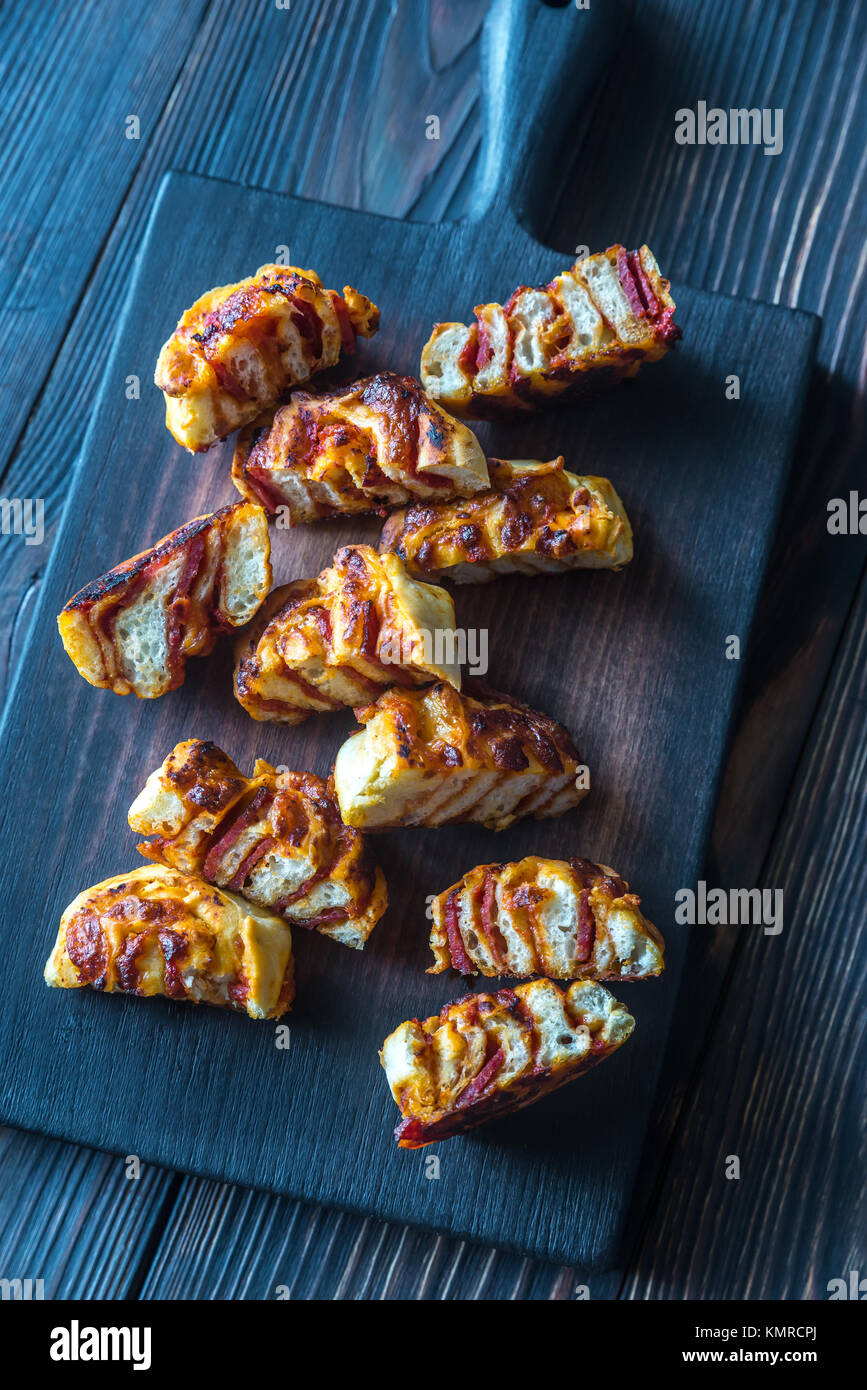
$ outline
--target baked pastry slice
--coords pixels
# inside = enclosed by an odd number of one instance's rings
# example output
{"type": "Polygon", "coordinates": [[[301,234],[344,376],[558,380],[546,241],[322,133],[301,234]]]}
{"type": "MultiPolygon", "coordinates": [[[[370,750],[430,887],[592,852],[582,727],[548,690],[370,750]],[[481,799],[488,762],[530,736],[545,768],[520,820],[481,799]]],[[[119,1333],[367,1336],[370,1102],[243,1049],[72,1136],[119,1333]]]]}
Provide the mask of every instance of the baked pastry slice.
{"type": "Polygon", "coordinates": [[[577,1077],[615,1051],[631,1034],[635,1021],[602,985],[588,980],[575,981],[566,991],[545,978],[492,994],[471,994],[445,1006],[437,1017],[403,1022],[385,1041],[379,1057],[402,1118],[394,1133],[401,1148],[417,1148],[461,1133],[485,1121],[520,1109],[577,1077]]]}
{"type": "Polygon", "coordinates": [[[514,863],[481,865],[467,872],[458,883],[433,898],[430,942],[436,964],[427,972],[435,975],[451,967],[466,975],[527,977],[538,974],[559,979],[633,980],[661,974],[664,965],[662,936],[640,911],[640,900],[612,868],[576,858],[565,861],[530,856],[514,863]]]}
{"type": "Polygon", "coordinates": [[[337,515],[378,511],[417,499],[438,499],[470,495],[489,486],[485,456],[474,434],[426,395],[414,378],[386,372],[329,391],[295,391],[269,423],[245,431],[238,439],[231,474],[240,493],[263,504],[271,513],[283,508],[291,525],[337,515]]]}
{"type": "Polygon", "coordinates": [[[250,630],[240,639],[235,676],[235,696],[253,719],[294,724],[315,713],[359,704],[376,697],[384,686],[395,683],[413,685],[444,679],[459,688],[461,679],[456,650],[454,602],[444,589],[410,579],[402,560],[397,555],[380,555],[367,545],[351,545],[338,550],[331,566],[314,579],[297,581],[276,590],[250,630]]]}
{"type": "Polygon", "coordinates": [[[383,872],[368,866],[362,835],[343,825],[331,786],[313,773],[279,772],[263,759],[256,762],[252,778],[244,777],[231,759],[212,743],[192,739],[178,744],[148,781],[128,812],[131,829],[150,838],[136,847],[145,857],[229,890],[303,928],[313,930],[360,950],[388,904],[383,872]]]}
{"type": "Polygon", "coordinates": [[[271,585],[270,546],[266,514],[259,505],[243,502],[193,520],[84,587],[68,601],[57,620],[64,647],[82,676],[93,686],[153,699],[183,684],[187,658],[210,654],[219,633],[245,624],[256,614],[271,585]]]}
{"type": "Polygon", "coordinates": [[[466,500],[434,503],[418,503],[390,515],[383,529],[379,550],[400,555],[411,573],[462,583],[484,583],[504,574],[536,575],[576,568],[619,570],[633,558],[632,530],[618,494],[608,479],[567,472],[562,456],[549,462],[488,460],[491,488],[466,500]]]}
{"type": "Polygon", "coordinates": [[[346,285],[342,296],[324,287],[314,271],[269,263],[239,283],[211,289],[185,311],[176,329],[159,354],[154,380],[166,399],[166,426],[179,444],[193,452],[202,452],[276,403],[285,391],[354,352],[356,336],[369,338],[378,330],[379,310],[368,298],[346,285]]]}
{"type": "Polygon", "coordinates": [[[148,865],[103,881],[79,894],[63,913],[58,936],[44,972],[47,984],[64,988],[90,987],[102,991],[202,1002],[240,1011],[255,1019],[276,1019],[288,1010],[295,995],[290,926],[280,918],[202,880],[163,866],[148,865]]]}
{"type": "Polygon", "coordinates": [[[566,394],[581,394],[635,375],[642,362],[661,358],[682,334],[673,321],[675,307],[669,289],[648,246],[632,252],[617,244],[604,252],[584,258],[543,287],[520,286],[504,306],[494,303],[475,307],[476,323],[437,323],[421,355],[421,375],[424,388],[449,411],[464,418],[488,418],[536,409],[566,394]]]}
{"type": "Polygon", "coordinates": [[[442,682],[422,689],[391,688],[373,704],[355,712],[364,729],[350,737],[338,751],[332,775],[343,821],[358,828],[379,828],[405,825],[438,826],[453,822],[475,821],[499,831],[521,817],[547,818],[561,815],[586,795],[586,787],[578,785],[579,757],[566,730],[549,717],[501,694],[472,697],[442,682]]]}

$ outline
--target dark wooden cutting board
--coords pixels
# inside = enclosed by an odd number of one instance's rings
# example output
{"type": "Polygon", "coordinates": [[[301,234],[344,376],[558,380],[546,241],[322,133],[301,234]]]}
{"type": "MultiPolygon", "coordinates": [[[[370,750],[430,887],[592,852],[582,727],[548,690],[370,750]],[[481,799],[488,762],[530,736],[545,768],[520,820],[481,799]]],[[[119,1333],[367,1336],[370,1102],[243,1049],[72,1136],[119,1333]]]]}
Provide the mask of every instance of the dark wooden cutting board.
{"type": "MultiPolygon", "coordinates": [[[[571,1264],[600,1267],[614,1260],[642,1145],[683,962],[687,929],[673,925],[674,892],[697,881],[741,665],[724,654],[730,634],[745,647],[798,425],[818,322],[803,313],[673,287],[685,339],[674,353],[610,395],[512,427],[479,427],[487,452],[507,457],[566,457],[569,468],[611,476],[635,526],[636,560],[621,575],[583,574],[455,590],[458,624],[489,630],[490,681],[564,721],[593,773],[593,790],[576,812],[558,821],[522,823],[499,835],[474,826],[378,836],[375,848],[388,880],[391,906],[363,954],[296,933],[298,991],[288,1051],[275,1047],[275,1027],[205,1008],[45,989],[40,976],[64,905],[86,885],[139,864],[125,812],[147,775],[181,737],[213,738],[247,771],[256,757],[325,774],[354,721],[350,713],[313,719],[295,729],[253,724],[231,698],[231,647],[189,665],[185,687],[155,702],[137,702],[87,687],[61,650],[54,614],[81,584],[193,516],[232,500],[228,447],[191,459],[165,433],[161,398],[149,382],[158,350],[185,306],[207,287],[243,277],[288,244],[294,264],[314,267],[329,285],[354,284],[381,305],[382,331],[357,354],[356,370],[414,370],[433,321],[467,316],[475,304],[548,279],[574,257],[541,247],[523,227],[534,179],[519,175],[537,123],[550,122],[557,95],[580,100],[592,66],[573,67],[582,45],[601,61],[611,37],[609,14],[529,10],[509,0],[494,5],[486,45],[488,137],[471,221],[443,227],[409,224],[183,174],[166,178],[147,231],[97,403],[71,492],[5,722],[3,989],[0,995],[0,1120],[146,1160],[498,1244],[571,1264]],[[431,1013],[465,990],[459,978],[429,977],[425,900],[474,864],[532,854],[601,858],[627,877],[668,940],[668,969],[660,981],[613,988],[638,1020],[627,1047],[586,1078],[520,1115],[439,1146],[440,1177],[426,1177],[426,1152],[399,1152],[390,1137],[397,1115],[376,1056],[384,1036],[402,1019],[431,1013]],[[540,56],[528,79],[507,84],[518,54],[540,56]],[[509,126],[501,97],[507,86],[519,113],[509,126]],[[726,399],[725,379],[740,379],[740,400],[726,399]],[[141,379],[141,399],[127,399],[129,377],[141,379]]],[[[376,541],[379,523],[363,519],[274,532],[275,581],[316,573],[348,539],[376,541]]]]}

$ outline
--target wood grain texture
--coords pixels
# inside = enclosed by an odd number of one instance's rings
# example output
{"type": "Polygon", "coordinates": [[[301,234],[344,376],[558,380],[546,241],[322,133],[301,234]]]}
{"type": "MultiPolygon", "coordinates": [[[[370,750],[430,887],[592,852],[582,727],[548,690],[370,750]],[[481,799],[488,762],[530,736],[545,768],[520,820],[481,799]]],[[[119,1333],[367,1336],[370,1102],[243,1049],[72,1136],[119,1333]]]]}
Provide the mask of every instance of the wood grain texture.
{"type": "MultiPolygon", "coordinates": [[[[586,240],[584,207],[610,214],[610,234],[619,238],[625,221],[697,284],[779,300],[825,313],[810,420],[792,482],[749,662],[741,719],[711,851],[730,882],[752,883],[772,838],[782,797],[837,643],[859,561],[859,541],[841,539],[828,551],[823,504],[839,487],[824,479],[853,476],[863,437],[862,339],[854,317],[864,281],[859,209],[863,202],[863,12],[857,6],[777,0],[760,6],[736,1],[724,9],[703,0],[654,0],[639,5],[622,61],[592,119],[576,128],[575,157],[564,164],[564,184],[573,194],[550,219],[551,239],[564,246],[586,240]],[[757,150],[677,148],[672,139],[674,108],[703,99],[747,104],[786,96],[786,138],[799,127],[798,157],[764,158],[757,150]]],[[[393,124],[380,119],[395,83],[407,113],[411,94],[426,87],[434,70],[442,87],[449,62],[462,51],[473,68],[480,5],[429,5],[429,46],[397,43],[392,5],[363,3],[332,8],[349,36],[337,74],[322,25],[310,24],[287,83],[274,77],[291,66],[270,36],[268,6],[218,5],[178,80],[176,95],[145,150],[146,162],[106,244],[16,455],[9,494],[49,492],[49,520],[55,517],[85,424],[79,407],[101,367],[110,308],[107,290],[122,274],[159,175],[171,163],[244,178],[245,161],[267,148],[258,179],[269,186],[295,188],[296,149],[316,145],[305,175],[326,197],[364,203],[371,160],[379,170],[375,207],[431,218],[458,214],[467,206],[479,121],[469,75],[457,127],[440,99],[436,106],[449,140],[416,149],[419,164],[436,152],[441,163],[423,186],[414,177],[413,146],[393,124]],[[341,138],[327,111],[300,101],[306,85],[319,82],[318,90],[360,93],[350,140],[341,138]],[[227,121],[213,66],[244,45],[245,83],[232,96],[244,119],[227,121]],[[377,119],[364,124],[365,93],[378,90],[377,119]]],[[[682,997],[661,1095],[667,1098],[647,1147],[651,1156],[664,1155],[682,1103],[701,1070],[711,1000],[745,1018],[751,996],[732,997],[726,973],[731,944],[723,935],[694,942],[688,967],[695,987],[682,997]]],[[[19,539],[3,540],[4,666],[19,653],[48,546],[25,553],[19,539]]],[[[220,1185],[200,1183],[204,1202],[171,1229],[206,1290],[209,1264],[223,1268],[214,1220],[220,1185]]],[[[424,1236],[438,1252],[432,1289],[455,1288],[450,1270],[465,1268],[468,1247],[424,1236]]],[[[416,1269],[400,1254],[392,1271],[391,1297],[414,1285],[416,1269]]],[[[34,30],[21,26],[9,57],[26,73],[34,30]]],[[[781,1287],[780,1270],[769,1262],[751,1284],[758,1296],[781,1287]]],[[[499,1254],[485,1282],[485,1296],[510,1297],[509,1276],[498,1281],[499,1254]]],[[[74,1188],[54,1219],[77,1231],[80,1213],[74,1188]]],[[[44,1235],[39,1205],[28,1207],[34,1249],[44,1235]]],[[[27,125],[19,122],[9,130],[10,142],[26,145],[27,125]]],[[[803,1158],[806,1174],[826,1161],[819,1148],[803,1158]]],[[[116,23],[119,5],[98,6],[105,25],[116,23]]],[[[72,29],[66,47],[79,61],[82,41],[72,29]]],[[[307,26],[315,7],[298,3],[292,8],[307,26]]],[[[73,63],[64,102],[76,100],[73,63]]],[[[297,1297],[314,1285],[315,1275],[294,1285],[297,1297]]],[[[284,1212],[294,1204],[258,1196],[284,1212]]],[[[64,1148],[40,1141],[40,1154],[64,1148]]],[[[29,1144],[28,1136],[10,1135],[11,1144],[29,1144]]],[[[75,219],[60,205],[55,220],[75,219]]],[[[628,1289],[641,1297],[641,1280],[628,1289]]]]}
{"type": "MultiPolygon", "coordinates": [[[[680,966],[682,935],[671,924],[675,889],[697,876],[738,670],[724,658],[725,635],[748,628],[788,465],[816,324],[802,314],[683,291],[679,300],[686,345],[619,393],[481,435],[489,453],[549,457],[563,451],[579,473],[618,457],[616,476],[638,537],[638,557],[623,576],[597,575],[507,582],[458,597],[458,624],[489,631],[491,682],[558,716],[573,731],[594,778],[592,818],[515,826],[496,838],[478,826],[399,832],[375,844],[389,883],[391,908],[362,957],[314,939],[297,939],[298,989],[289,1054],[274,1048],[272,1031],[202,1009],[57,993],[42,1002],[26,1053],[0,1045],[4,1119],[154,1161],[447,1231],[601,1269],[613,1261],[636,1167],[680,966]],[[402,1018],[431,1014],[463,989],[460,981],[429,980],[424,900],[473,864],[537,851],[561,857],[577,851],[620,868],[638,886],[669,944],[666,978],[635,1001],[643,1039],[543,1109],[443,1151],[441,1180],[428,1183],[421,1160],[394,1149],[394,1110],[376,1059],[383,1038],[402,1018]],[[723,363],[733,339],[741,344],[736,365],[763,385],[749,405],[725,400],[723,363]],[[45,1086],[56,1030],[69,1033],[71,1056],[63,1092],[45,1086]],[[106,1107],[97,1064],[113,1055],[112,1104],[106,1107]],[[749,347],[770,335],[785,348],[774,360],[749,347]],[[684,827],[678,798],[690,785],[690,823],[684,827]],[[677,436],[665,427],[675,407],[682,420],[677,436]],[[693,463],[700,430],[703,468],[693,463]]],[[[535,245],[502,213],[499,239],[483,256],[475,223],[427,228],[185,176],[171,176],[157,205],[46,581],[34,634],[3,729],[25,782],[58,744],[67,747],[63,809],[14,795],[17,901],[22,907],[50,884],[41,951],[22,935],[10,956],[6,1038],[17,1036],[55,921],[74,893],[131,862],[126,810],[151,769],[190,731],[219,743],[246,768],[258,757],[324,774],[353,717],[314,718],[293,730],[252,724],[229,697],[229,652],[191,667],[182,693],[155,702],[124,700],[86,686],[59,652],[53,618],[70,591],[143,543],[230,497],[227,449],[189,461],[166,434],[158,392],[128,402],[117,388],[130,359],[143,377],[166,332],[165,306],[190,303],[201,284],[225,283],[265,256],[284,228],[304,265],[314,261],[325,282],[365,287],[382,307],[382,326],[353,367],[413,370],[429,324],[503,285],[549,280],[563,259],[535,245]],[[117,440],[133,432],[139,445],[122,494],[113,487],[117,440]],[[92,767],[105,764],[125,771],[92,792],[92,767]],[[19,850],[37,841],[47,850],[28,870],[19,850]],[[49,688],[54,698],[41,709],[37,693],[49,688]]],[[[275,533],[277,579],[316,573],[348,538],[375,540],[380,523],[348,521],[275,533]]]]}

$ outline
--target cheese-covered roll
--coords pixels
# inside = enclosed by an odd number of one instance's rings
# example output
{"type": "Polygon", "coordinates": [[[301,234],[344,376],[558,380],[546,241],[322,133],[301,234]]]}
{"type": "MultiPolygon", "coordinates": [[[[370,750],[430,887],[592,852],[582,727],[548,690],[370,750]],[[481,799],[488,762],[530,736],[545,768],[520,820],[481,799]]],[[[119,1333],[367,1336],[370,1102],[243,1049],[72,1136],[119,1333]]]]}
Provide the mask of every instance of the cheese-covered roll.
{"type": "Polygon", "coordinates": [[[143,698],[155,698],[183,684],[187,659],[209,654],[221,632],[242,626],[252,618],[267,595],[271,584],[270,547],[266,514],[259,505],[246,502],[223,507],[210,516],[196,518],[156,543],[152,548],[127,560],[74,594],[57,618],[64,647],[82,676],[93,686],[143,698]]]}
{"type": "Polygon", "coordinates": [[[363,829],[407,825],[438,826],[453,822],[475,821],[499,831],[521,817],[547,818],[561,815],[579,802],[587,790],[579,776],[578,755],[566,730],[549,717],[500,694],[474,698],[442,682],[419,690],[392,688],[355,714],[365,729],[351,736],[338,751],[332,776],[344,822],[363,829]]]}
{"type": "Polygon", "coordinates": [[[470,495],[488,486],[487,463],[475,435],[427,396],[414,378],[386,372],[330,390],[296,391],[268,424],[245,431],[238,439],[231,473],[241,494],[261,502],[271,513],[283,509],[291,525],[337,515],[378,511],[417,499],[439,499],[470,495]]]}
{"type": "Polygon", "coordinates": [[[549,980],[541,979],[493,994],[471,994],[444,1007],[438,1016],[402,1023],[386,1040],[379,1055],[391,1092],[403,1115],[394,1135],[402,1148],[416,1148],[457,1135],[485,1121],[522,1108],[584,1073],[624,1043],[634,1029],[634,1020],[603,986],[590,980],[578,980],[565,991],[549,980]]]}
{"type": "Polygon", "coordinates": [[[255,1019],[278,1018],[288,1010],[295,995],[290,926],[280,918],[206,882],[167,867],[150,865],[105,880],[78,895],[63,914],[56,943],[44,970],[47,984],[64,988],[90,986],[96,990],[208,1003],[240,1011],[255,1019]]]}
{"type": "Polygon", "coordinates": [[[342,296],[324,287],[314,271],[269,263],[241,282],[209,290],[184,313],[176,329],[159,354],[154,381],[166,398],[166,426],[179,444],[193,452],[202,452],[273,405],[286,390],[338,362],[342,354],[354,352],[356,336],[371,337],[378,329],[380,311],[368,298],[346,285],[342,296]]]}
{"type": "Polygon", "coordinates": [[[675,306],[652,253],[645,245],[633,253],[618,244],[602,253],[588,256],[543,287],[520,286],[504,306],[494,303],[475,307],[476,323],[437,323],[422,352],[421,373],[424,388],[455,415],[471,418],[489,418],[532,410],[566,394],[581,394],[635,375],[642,362],[662,357],[682,333],[673,321],[675,306]]]}
{"type": "Polygon", "coordinates": [[[640,900],[612,868],[576,858],[565,861],[530,856],[515,863],[480,865],[431,901],[433,924],[429,941],[437,963],[427,972],[435,975],[451,967],[466,975],[527,977],[538,974],[559,979],[633,980],[660,974],[664,965],[662,936],[640,911],[640,900]]]}
{"type": "Polygon", "coordinates": [[[298,723],[311,714],[359,704],[376,697],[384,686],[395,683],[413,685],[444,679],[459,688],[461,678],[455,650],[455,615],[452,599],[444,589],[409,578],[402,560],[396,555],[381,556],[368,545],[351,545],[338,551],[331,566],[314,579],[300,580],[275,590],[249,632],[240,639],[235,674],[235,696],[254,720],[298,723]]]}
{"type": "Polygon", "coordinates": [[[574,568],[620,569],[632,559],[632,530],[621,501],[611,482],[602,477],[578,475],[565,470],[562,456],[549,462],[488,460],[491,488],[463,501],[418,503],[390,515],[383,529],[379,550],[400,555],[410,572],[460,583],[484,583],[504,574],[538,575],[574,568]]]}
{"type": "Polygon", "coordinates": [[[150,838],[136,848],[148,858],[216,884],[282,916],[299,928],[311,929],[360,950],[388,904],[383,872],[368,865],[363,836],[343,824],[331,786],[313,773],[281,771],[258,759],[251,778],[244,777],[231,759],[211,742],[191,740],[178,744],[148,781],[128,812],[131,829],[150,838]]]}

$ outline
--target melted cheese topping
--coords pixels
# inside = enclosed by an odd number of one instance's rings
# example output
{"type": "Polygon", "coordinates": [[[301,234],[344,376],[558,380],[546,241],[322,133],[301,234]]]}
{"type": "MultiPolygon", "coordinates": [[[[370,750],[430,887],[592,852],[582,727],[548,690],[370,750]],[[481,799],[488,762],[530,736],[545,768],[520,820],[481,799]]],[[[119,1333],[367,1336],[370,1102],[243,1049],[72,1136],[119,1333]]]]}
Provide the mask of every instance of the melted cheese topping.
{"type": "Polygon", "coordinates": [[[342,296],[324,288],[315,271],[270,264],[240,282],[210,290],[187,310],[159,355],[154,380],[166,399],[166,425],[179,444],[192,451],[203,451],[234,430],[251,421],[292,386],[337,363],[342,352],[354,352],[355,334],[368,338],[378,330],[379,310],[372,302],[347,285],[342,296]]]}
{"type": "Polygon", "coordinates": [[[502,696],[475,698],[442,683],[422,690],[390,689],[372,705],[355,713],[366,728],[346,741],[336,755],[333,778],[342,816],[347,824],[363,828],[410,824],[433,825],[472,820],[500,830],[520,816],[550,817],[562,814],[580,800],[587,790],[576,786],[578,756],[565,729],[547,716],[502,696]]]}
{"type": "Polygon", "coordinates": [[[204,881],[161,866],[147,866],[107,880],[82,892],[63,913],[56,943],[44,970],[47,984],[64,988],[92,987],[98,990],[203,1002],[246,1012],[251,1019],[277,1018],[288,1009],[294,996],[291,930],[285,921],[204,881]]]}
{"type": "Polygon", "coordinates": [[[427,973],[437,974],[451,967],[465,973],[518,978],[538,974],[557,979],[634,979],[658,975],[663,970],[663,940],[655,926],[642,915],[639,899],[612,869],[580,859],[561,861],[530,856],[518,862],[478,866],[433,900],[430,944],[436,963],[427,973]]]}
{"type": "Polygon", "coordinates": [[[128,812],[131,829],[152,838],[138,846],[139,852],[151,859],[229,889],[306,929],[312,929],[360,949],[387,906],[386,882],[380,870],[369,867],[363,837],[342,822],[332,787],[312,773],[278,772],[264,760],[257,761],[251,778],[244,777],[230,758],[212,743],[192,739],[178,744],[152,775],[128,812]]]}
{"type": "Polygon", "coordinates": [[[488,486],[488,472],[484,454],[474,434],[425,395],[416,379],[385,372],[329,391],[296,391],[266,427],[250,430],[240,436],[233,463],[233,482],[244,495],[262,502],[272,512],[285,507],[293,525],[322,517],[376,510],[418,498],[438,499],[470,495],[488,486]]]}

